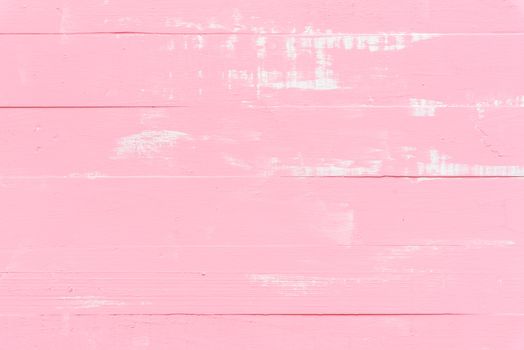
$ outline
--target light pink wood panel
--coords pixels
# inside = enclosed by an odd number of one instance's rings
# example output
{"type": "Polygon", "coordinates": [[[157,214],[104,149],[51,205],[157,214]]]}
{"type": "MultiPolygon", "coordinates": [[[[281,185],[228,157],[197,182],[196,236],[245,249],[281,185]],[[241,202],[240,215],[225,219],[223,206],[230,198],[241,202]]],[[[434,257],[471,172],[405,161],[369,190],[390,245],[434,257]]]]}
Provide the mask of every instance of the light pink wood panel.
{"type": "Polygon", "coordinates": [[[301,32],[310,26],[318,30],[374,32],[396,31],[479,32],[522,31],[524,27],[523,16],[524,6],[521,0],[504,1],[500,0],[423,0],[361,0],[348,2],[340,0],[288,0],[284,1],[224,0],[218,1],[196,0],[158,0],[140,1],[118,0],[92,0],[88,1],[70,0],[3,0],[0,9],[0,31],[25,33],[38,32],[104,32],[127,31],[164,32],[274,32],[280,33],[301,32]]]}
{"type": "Polygon", "coordinates": [[[524,201],[522,127],[524,70],[521,57],[524,5],[523,1],[306,0],[276,1],[229,0],[209,1],[154,0],[145,2],[122,0],[71,1],[6,0],[0,2],[0,291],[0,330],[3,346],[16,349],[266,348],[329,349],[522,349],[524,294],[522,229],[524,201]]]}
{"type": "Polygon", "coordinates": [[[524,181],[520,179],[446,179],[426,181],[411,179],[267,178],[203,178],[129,179],[122,178],[87,180],[42,179],[14,180],[2,179],[0,202],[3,215],[0,228],[3,235],[3,248],[12,248],[27,245],[34,247],[72,245],[80,247],[126,245],[331,245],[346,244],[382,245],[467,244],[477,241],[488,244],[520,242],[523,217],[519,214],[523,204],[524,181]]]}
{"type": "Polygon", "coordinates": [[[225,179],[120,179],[90,180],[58,179],[2,180],[1,208],[5,216],[0,228],[3,233],[2,265],[6,267],[1,279],[5,289],[0,298],[3,311],[11,313],[103,313],[300,314],[466,313],[471,314],[522,313],[522,276],[519,272],[522,265],[521,218],[523,183],[521,179],[455,179],[423,181],[404,179],[367,179],[347,180],[323,178],[225,179]]]}
{"type": "Polygon", "coordinates": [[[448,35],[434,38],[416,34],[382,35],[272,36],[232,35],[192,35],[0,35],[0,47],[3,53],[0,59],[0,106],[157,106],[161,105],[178,106],[195,105],[227,107],[228,103],[249,105],[348,106],[400,106],[423,105],[421,115],[431,114],[431,108],[439,105],[472,107],[498,105],[522,108],[522,92],[524,88],[524,67],[514,49],[524,44],[524,35],[448,35]]]}
{"type": "Polygon", "coordinates": [[[416,105],[404,108],[336,108],[330,109],[214,107],[171,108],[23,109],[0,109],[0,176],[24,176],[102,177],[107,176],[405,176],[516,176],[524,174],[524,162],[522,130],[524,126],[524,109],[507,106],[485,106],[480,110],[476,108],[435,108],[433,116],[418,116],[422,107],[416,105]]]}
{"type": "Polygon", "coordinates": [[[192,273],[112,273],[100,274],[58,273],[9,274],[2,279],[6,295],[0,298],[1,306],[5,314],[64,314],[79,312],[89,314],[200,314],[204,315],[227,314],[292,314],[296,315],[319,314],[425,314],[434,315],[462,313],[474,315],[487,314],[520,314],[524,312],[521,286],[524,282],[516,269],[505,273],[491,273],[471,274],[458,272],[447,274],[415,273],[402,274],[388,273],[306,273],[298,274],[192,273]]]}
{"type": "Polygon", "coordinates": [[[426,316],[339,317],[253,316],[215,316],[211,317],[195,316],[128,315],[124,316],[80,316],[67,314],[51,316],[3,316],[0,320],[0,332],[11,335],[3,340],[4,345],[10,348],[25,349],[130,349],[256,349],[360,349],[364,350],[389,349],[422,349],[437,350],[490,349],[521,350],[524,340],[523,335],[524,323],[521,316],[445,316],[436,317],[426,316]],[[31,337],[19,330],[31,330],[31,337]]]}

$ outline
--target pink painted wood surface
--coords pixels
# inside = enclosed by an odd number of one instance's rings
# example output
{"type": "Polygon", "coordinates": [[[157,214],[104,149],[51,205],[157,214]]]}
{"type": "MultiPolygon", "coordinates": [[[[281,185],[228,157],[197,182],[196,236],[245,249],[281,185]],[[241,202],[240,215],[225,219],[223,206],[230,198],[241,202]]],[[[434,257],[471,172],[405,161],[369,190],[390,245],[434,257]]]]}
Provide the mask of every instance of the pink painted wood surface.
{"type": "Polygon", "coordinates": [[[524,30],[524,5],[521,0],[506,1],[502,0],[395,0],[360,0],[348,2],[341,0],[288,0],[284,2],[275,0],[256,1],[252,0],[223,0],[219,1],[197,0],[158,0],[140,1],[118,0],[49,0],[44,2],[37,0],[2,0],[0,16],[0,31],[14,33],[42,33],[139,31],[144,32],[239,32],[244,33],[263,32],[291,33],[304,31],[307,27],[342,32],[387,32],[391,31],[470,32],[515,32],[524,30]]]}
{"type": "Polygon", "coordinates": [[[423,107],[415,106],[399,108],[337,108],[326,110],[322,108],[307,109],[295,108],[244,108],[240,107],[212,108],[203,106],[190,108],[54,109],[0,109],[0,119],[4,128],[0,133],[0,176],[53,176],[93,178],[111,176],[383,176],[515,176],[524,174],[524,160],[522,131],[524,127],[524,108],[487,106],[481,108],[437,108],[432,116],[418,116],[423,107]]]}
{"type": "Polygon", "coordinates": [[[433,37],[417,34],[390,34],[297,36],[277,35],[267,36],[245,35],[120,35],[0,35],[0,45],[3,53],[0,59],[0,107],[65,106],[210,106],[215,105],[276,106],[408,106],[420,104],[428,107],[441,105],[470,107],[500,105],[523,107],[522,92],[524,88],[524,67],[515,49],[524,45],[524,35],[448,35],[433,37]]]}
{"type": "Polygon", "coordinates": [[[488,179],[439,179],[433,180],[399,179],[281,178],[204,178],[128,179],[118,178],[87,180],[81,179],[2,179],[0,190],[1,211],[5,214],[0,225],[5,248],[74,245],[78,247],[145,245],[324,245],[331,246],[359,244],[368,245],[421,245],[428,244],[461,245],[477,241],[490,245],[520,243],[523,219],[520,213],[524,200],[521,194],[524,189],[524,180],[496,178],[488,179]]]}
{"type": "Polygon", "coordinates": [[[4,334],[12,334],[3,343],[10,348],[37,349],[59,348],[92,349],[161,349],[169,350],[174,348],[193,349],[270,349],[274,348],[317,349],[354,349],[371,350],[387,348],[398,349],[448,349],[452,350],[475,349],[495,349],[518,350],[522,349],[524,321],[521,316],[429,316],[333,317],[311,316],[307,317],[279,316],[174,316],[160,315],[84,316],[63,314],[50,316],[3,316],[0,320],[0,331],[4,334]],[[32,330],[31,337],[25,334],[19,330],[32,330]]]}
{"type": "Polygon", "coordinates": [[[324,178],[226,179],[209,178],[165,179],[117,179],[51,179],[3,180],[1,192],[1,209],[5,216],[0,229],[4,233],[2,285],[6,286],[0,300],[4,312],[73,313],[79,310],[86,313],[312,314],[453,313],[486,314],[523,312],[522,281],[521,215],[523,183],[521,179],[455,179],[424,181],[405,179],[363,179],[349,180],[324,178]]]}
{"type": "Polygon", "coordinates": [[[522,349],[524,345],[524,247],[523,243],[524,175],[524,66],[522,60],[524,1],[306,0],[275,1],[231,0],[72,1],[0,0],[0,285],[0,347],[22,349],[492,349],[522,349]]]}

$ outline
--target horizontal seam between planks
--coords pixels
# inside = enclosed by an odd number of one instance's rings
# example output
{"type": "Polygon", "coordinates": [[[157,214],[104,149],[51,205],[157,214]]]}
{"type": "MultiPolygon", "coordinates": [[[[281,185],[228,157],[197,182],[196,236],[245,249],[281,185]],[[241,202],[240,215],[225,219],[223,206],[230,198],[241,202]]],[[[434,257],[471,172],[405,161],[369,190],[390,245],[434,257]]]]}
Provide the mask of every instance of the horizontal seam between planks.
{"type": "Polygon", "coordinates": [[[286,36],[309,37],[324,37],[346,35],[364,36],[381,35],[408,35],[413,34],[447,36],[519,36],[524,35],[524,32],[434,32],[393,31],[379,32],[343,32],[321,33],[302,33],[284,32],[280,33],[248,32],[237,32],[233,31],[225,32],[173,32],[151,31],[87,31],[85,32],[4,32],[0,33],[1,36],[20,35],[33,36],[49,36],[68,35],[72,36],[103,35],[158,35],[167,36],[174,35],[178,36],[195,35],[209,35],[213,36],[230,35],[257,36],[286,36]]]}
{"type": "MultiPolygon", "coordinates": [[[[158,316],[162,317],[171,316],[190,316],[213,317],[242,316],[257,316],[268,317],[272,316],[289,317],[404,317],[421,316],[425,317],[432,316],[478,316],[501,315],[506,315],[504,314],[493,314],[459,313],[67,313],[71,316],[85,316],[89,317],[96,316],[110,316],[114,317],[125,316],[158,316]]],[[[51,313],[37,313],[39,314],[24,313],[10,314],[2,313],[2,316],[25,316],[29,315],[46,316],[63,316],[63,314],[51,313]]],[[[510,315],[522,315],[520,314],[507,314],[510,315]]]]}
{"type": "MultiPolygon", "coordinates": [[[[173,108],[202,108],[202,105],[197,104],[195,105],[97,105],[89,106],[83,105],[43,106],[22,106],[18,105],[8,106],[0,106],[0,110],[3,109],[135,109],[158,108],[162,108],[166,109],[173,108]]],[[[287,108],[320,109],[401,109],[411,109],[414,107],[410,105],[323,105],[259,105],[254,104],[246,106],[245,104],[238,104],[237,107],[241,107],[247,109],[264,109],[287,108]]],[[[461,109],[476,109],[480,107],[487,109],[517,109],[524,108],[524,105],[487,106],[481,105],[466,105],[448,105],[438,106],[439,109],[454,108],[461,109]]],[[[206,104],[207,107],[212,106],[224,106],[231,107],[231,104],[206,104]]],[[[251,102],[256,103],[256,101],[251,102]]]]}
{"type": "MultiPolygon", "coordinates": [[[[112,250],[121,248],[125,249],[152,248],[240,248],[328,248],[332,249],[341,248],[384,247],[473,247],[480,247],[491,246],[502,247],[512,246],[515,244],[502,244],[498,245],[482,244],[408,244],[338,244],[332,245],[313,244],[309,245],[299,244],[266,244],[256,245],[240,244],[236,245],[212,244],[197,245],[193,244],[169,245],[151,245],[147,244],[127,245],[116,244],[112,245],[87,246],[74,247],[57,245],[53,245],[41,247],[30,247],[34,251],[44,250],[65,249],[88,250],[94,250],[107,249],[112,250]]],[[[0,251],[18,249],[16,248],[2,246],[0,251]]],[[[31,272],[18,272],[0,271],[0,273],[33,273],[31,272]]],[[[121,271],[113,271],[116,272],[123,272],[121,271]]],[[[34,271],[38,273],[39,271],[34,271]]]]}
{"type": "Polygon", "coordinates": [[[287,178],[297,178],[306,179],[310,178],[333,179],[385,179],[389,178],[408,179],[512,179],[517,179],[524,178],[524,175],[490,176],[430,176],[386,175],[341,176],[328,176],[312,175],[308,176],[278,175],[258,176],[254,175],[250,176],[230,176],[228,175],[198,176],[182,175],[184,176],[170,175],[132,175],[128,176],[120,175],[78,175],[64,175],[20,176],[15,175],[5,176],[0,175],[0,180],[29,180],[50,179],[92,180],[115,179],[210,179],[214,178],[249,179],[264,179],[287,178]]]}

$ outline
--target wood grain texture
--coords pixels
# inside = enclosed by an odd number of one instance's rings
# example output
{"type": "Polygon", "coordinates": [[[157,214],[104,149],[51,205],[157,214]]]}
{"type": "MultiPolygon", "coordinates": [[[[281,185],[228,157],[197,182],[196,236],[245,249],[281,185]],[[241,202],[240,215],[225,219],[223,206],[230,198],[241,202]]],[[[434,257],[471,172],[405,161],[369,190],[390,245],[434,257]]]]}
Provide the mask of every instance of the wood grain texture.
{"type": "Polygon", "coordinates": [[[515,48],[524,45],[524,35],[492,35],[488,36],[448,35],[436,37],[414,34],[389,35],[385,34],[368,35],[272,36],[262,40],[254,35],[151,35],[120,34],[116,35],[0,35],[0,44],[3,54],[0,59],[0,107],[119,106],[225,106],[229,104],[286,106],[407,106],[422,104],[422,116],[439,106],[494,106],[522,107],[522,91],[524,87],[524,70],[520,55],[514,55],[515,48]]]}
{"type": "Polygon", "coordinates": [[[524,215],[524,117],[524,66],[521,59],[524,40],[524,2],[520,0],[352,0],[218,0],[92,0],[0,0],[0,257],[0,349],[392,349],[521,350],[524,345],[524,215]]]}
{"type": "Polygon", "coordinates": [[[284,2],[275,0],[258,1],[252,0],[224,0],[211,2],[206,0],[152,0],[145,2],[122,0],[94,0],[90,1],[60,0],[50,0],[43,3],[37,0],[3,0],[2,5],[0,31],[11,33],[43,33],[139,31],[144,32],[232,32],[247,33],[258,32],[294,33],[303,31],[308,27],[339,32],[475,32],[515,32],[524,30],[523,17],[524,8],[521,0],[506,1],[496,0],[457,0],[398,0],[393,2],[385,0],[359,0],[350,2],[339,0],[288,0],[284,2]]]}
{"type": "Polygon", "coordinates": [[[23,349],[45,348],[106,349],[171,349],[175,348],[208,349],[222,348],[237,349],[297,348],[304,349],[355,349],[371,350],[384,348],[413,349],[426,348],[459,350],[476,348],[519,350],[522,344],[522,331],[524,324],[521,316],[447,316],[433,317],[429,316],[331,317],[314,316],[306,317],[272,316],[166,316],[158,315],[82,316],[65,314],[50,316],[3,316],[0,320],[0,330],[4,334],[12,334],[4,344],[23,349]],[[33,330],[30,338],[22,333],[12,333],[21,330],[33,330]]]}
{"type": "Polygon", "coordinates": [[[395,314],[399,313],[422,314],[456,313],[477,314],[522,313],[522,279],[521,216],[523,183],[521,179],[456,179],[425,181],[402,179],[359,179],[354,181],[327,178],[305,179],[290,178],[260,179],[119,179],[99,180],[51,179],[3,181],[1,209],[5,216],[1,229],[4,239],[2,284],[6,287],[0,298],[3,310],[10,313],[33,312],[45,314],[81,310],[86,313],[259,314],[395,314]]]}
{"type": "Polygon", "coordinates": [[[279,108],[207,107],[188,108],[0,109],[0,119],[4,128],[0,132],[0,176],[7,177],[23,176],[28,177],[50,176],[94,178],[116,176],[338,176],[518,176],[524,174],[524,162],[522,130],[524,126],[524,108],[499,107],[469,108],[442,108],[435,110],[435,116],[417,117],[418,107],[380,108],[279,108]]]}
{"type": "Polygon", "coordinates": [[[438,244],[466,244],[473,241],[505,245],[520,242],[523,220],[519,213],[523,204],[524,181],[517,179],[448,179],[424,181],[412,179],[268,178],[224,178],[132,179],[120,178],[91,180],[59,179],[28,179],[2,180],[0,203],[4,217],[0,223],[5,248],[15,248],[26,240],[32,247],[65,245],[88,246],[151,244],[157,245],[280,245],[394,244],[405,245],[438,244]]]}

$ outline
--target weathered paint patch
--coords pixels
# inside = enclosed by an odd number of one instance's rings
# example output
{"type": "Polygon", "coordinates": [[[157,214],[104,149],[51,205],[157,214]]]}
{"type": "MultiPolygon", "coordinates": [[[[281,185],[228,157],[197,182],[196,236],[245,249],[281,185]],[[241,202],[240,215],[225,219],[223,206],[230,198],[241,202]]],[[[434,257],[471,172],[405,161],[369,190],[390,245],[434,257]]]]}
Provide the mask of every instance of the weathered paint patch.
{"type": "Polygon", "coordinates": [[[178,142],[184,140],[188,140],[192,139],[189,135],[183,132],[170,130],[162,130],[158,131],[152,130],[147,130],[139,133],[123,137],[118,140],[118,145],[115,150],[115,156],[118,158],[134,157],[153,158],[159,155],[161,150],[166,147],[173,147],[178,142]]]}
{"type": "Polygon", "coordinates": [[[438,150],[434,149],[429,152],[430,163],[418,162],[418,175],[421,176],[524,176],[524,167],[517,165],[473,165],[451,162],[449,155],[441,154],[438,150]]]}
{"type": "Polygon", "coordinates": [[[436,115],[437,108],[445,106],[444,102],[422,99],[417,99],[413,98],[409,100],[413,116],[418,117],[432,117],[436,115]]]}

